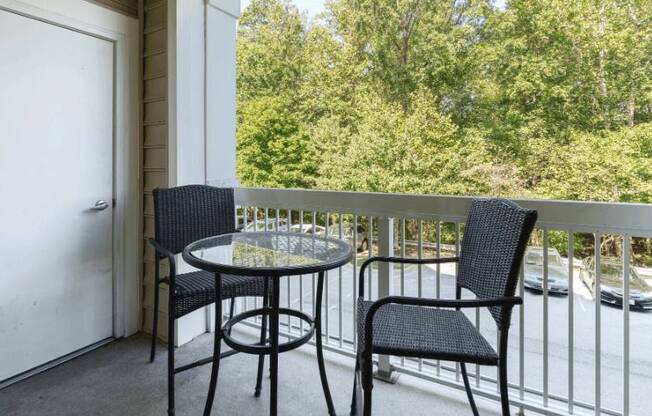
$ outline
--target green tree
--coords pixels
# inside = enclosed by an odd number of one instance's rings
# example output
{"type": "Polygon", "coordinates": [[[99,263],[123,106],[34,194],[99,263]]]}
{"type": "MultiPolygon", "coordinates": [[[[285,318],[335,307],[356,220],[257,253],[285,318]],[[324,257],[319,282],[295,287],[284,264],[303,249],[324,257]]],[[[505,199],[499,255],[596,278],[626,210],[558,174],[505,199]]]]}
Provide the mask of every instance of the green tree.
{"type": "Polygon", "coordinates": [[[237,174],[244,185],[283,188],[309,188],[314,186],[315,166],[315,157],[311,151],[310,139],[300,119],[293,109],[292,100],[284,96],[265,96],[247,102],[239,111],[239,124],[237,148],[237,174]]]}
{"type": "Polygon", "coordinates": [[[252,0],[251,4],[243,11],[238,28],[237,57],[237,87],[239,101],[243,102],[261,96],[268,96],[295,91],[301,86],[305,63],[303,50],[305,41],[304,23],[298,9],[290,4],[290,0],[252,0]]]}

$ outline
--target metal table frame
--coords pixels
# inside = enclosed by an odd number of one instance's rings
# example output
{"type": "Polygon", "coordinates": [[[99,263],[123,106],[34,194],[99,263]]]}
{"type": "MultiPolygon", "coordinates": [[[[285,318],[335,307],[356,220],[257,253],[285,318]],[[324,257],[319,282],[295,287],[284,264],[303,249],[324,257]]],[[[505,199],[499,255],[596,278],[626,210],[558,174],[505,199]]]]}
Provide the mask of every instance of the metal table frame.
{"type": "MultiPolygon", "coordinates": [[[[280,267],[243,267],[217,263],[193,256],[192,252],[211,238],[192,243],[183,251],[183,258],[189,265],[215,273],[216,299],[221,299],[221,275],[224,273],[247,276],[259,276],[265,279],[265,296],[263,307],[245,312],[234,316],[221,326],[216,323],[222,322],[222,302],[215,302],[215,322],[213,362],[208,394],[203,416],[209,416],[211,412],[218,378],[222,339],[233,350],[261,356],[270,355],[270,416],[276,416],[278,403],[278,354],[295,349],[309,342],[314,333],[320,378],[328,410],[330,416],[336,415],[327,379],[323,356],[321,310],[325,275],[326,271],[339,267],[349,262],[354,254],[351,246],[340,240],[308,235],[312,238],[331,241],[344,247],[346,254],[331,261],[308,265],[280,267]],[[316,292],[315,314],[314,319],[304,312],[288,308],[280,308],[280,277],[318,273],[318,282],[316,292]],[[244,344],[234,339],[230,334],[232,327],[237,323],[256,316],[262,316],[263,329],[259,344],[244,344]],[[304,335],[282,344],[279,343],[279,318],[280,314],[293,316],[306,322],[310,326],[304,335]],[[264,339],[266,333],[267,319],[269,319],[269,340],[264,339]]],[[[305,237],[306,235],[282,232],[246,233],[248,234],[276,234],[283,237],[295,235],[305,237]]],[[[260,392],[256,391],[258,397],[260,392]]]]}

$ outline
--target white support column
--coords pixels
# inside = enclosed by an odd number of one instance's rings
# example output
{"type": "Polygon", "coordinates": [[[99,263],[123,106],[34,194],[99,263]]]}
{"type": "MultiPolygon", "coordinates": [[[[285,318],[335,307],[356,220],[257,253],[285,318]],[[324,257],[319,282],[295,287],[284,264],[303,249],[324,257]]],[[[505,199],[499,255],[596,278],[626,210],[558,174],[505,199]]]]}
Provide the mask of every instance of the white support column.
{"type": "MultiPolygon", "coordinates": [[[[240,0],[168,0],[169,158],[169,186],[205,183],[220,186],[237,186],[235,170],[236,153],[235,74],[236,25],[240,7],[240,0]]],[[[196,311],[177,320],[175,345],[181,345],[212,328],[213,307],[196,311]]],[[[179,272],[188,271],[187,265],[180,265],[179,272]]]]}
{"type": "MultiPolygon", "coordinates": [[[[379,256],[389,257],[394,255],[394,222],[393,218],[378,218],[378,224],[379,228],[378,233],[378,252],[379,256]]],[[[378,262],[378,299],[393,295],[393,273],[394,265],[390,263],[378,262]]],[[[395,383],[398,377],[392,372],[390,357],[385,355],[378,355],[378,366],[374,377],[387,382],[395,383]]]]}
{"type": "MultiPolygon", "coordinates": [[[[205,65],[205,127],[206,131],[205,164],[205,183],[214,186],[234,187],[239,185],[236,176],[236,41],[237,21],[240,15],[240,0],[206,0],[205,65]]],[[[214,306],[212,305],[206,309],[206,330],[213,331],[215,327],[214,316],[214,306]]],[[[223,311],[229,310],[223,307],[223,311]]]]}
{"type": "Polygon", "coordinates": [[[208,184],[218,186],[237,186],[238,182],[236,178],[236,41],[237,21],[240,15],[240,0],[207,0],[206,56],[206,180],[208,184]]]}

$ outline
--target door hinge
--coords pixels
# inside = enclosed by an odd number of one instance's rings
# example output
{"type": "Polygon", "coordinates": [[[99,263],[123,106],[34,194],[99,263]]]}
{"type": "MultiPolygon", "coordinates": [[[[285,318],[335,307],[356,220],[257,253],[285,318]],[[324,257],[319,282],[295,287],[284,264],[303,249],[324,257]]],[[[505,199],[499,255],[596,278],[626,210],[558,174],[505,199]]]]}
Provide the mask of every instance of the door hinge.
{"type": "Polygon", "coordinates": [[[113,198],[112,201],[112,207],[115,208],[117,204],[116,198],[113,198]]]}

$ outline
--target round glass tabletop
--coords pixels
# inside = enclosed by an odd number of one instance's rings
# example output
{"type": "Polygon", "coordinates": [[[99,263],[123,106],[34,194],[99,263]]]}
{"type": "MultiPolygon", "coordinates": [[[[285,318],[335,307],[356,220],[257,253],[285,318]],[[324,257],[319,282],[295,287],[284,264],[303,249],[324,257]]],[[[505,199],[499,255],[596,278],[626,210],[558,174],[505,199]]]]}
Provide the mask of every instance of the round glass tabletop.
{"type": "Polygon", "coordinates": [[[255,276],[278,276],[314,273],[335,268],[347,263],[351,260],[353,253],[351,246],[343,240],[321,237],[308,234],[280,232],[245,232],[228,234],[207,238],[190,244],[184,249],[183,258],[188,264],[203,270],[231,274],[255,276]]]}

